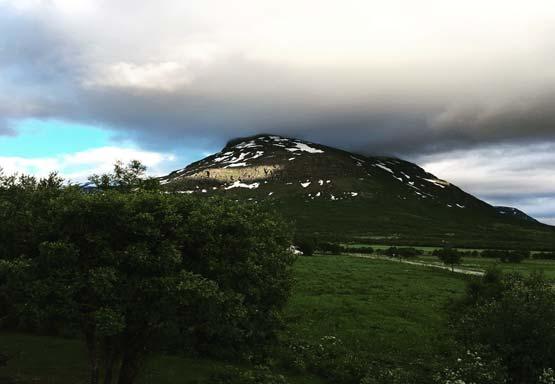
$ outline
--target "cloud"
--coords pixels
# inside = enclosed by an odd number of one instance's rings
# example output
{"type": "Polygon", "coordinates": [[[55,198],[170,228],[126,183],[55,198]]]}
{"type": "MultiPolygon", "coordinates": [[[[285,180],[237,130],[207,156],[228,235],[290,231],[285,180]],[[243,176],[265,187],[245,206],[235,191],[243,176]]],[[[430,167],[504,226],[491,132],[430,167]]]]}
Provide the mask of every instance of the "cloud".
{"type": "Polygon", "coordinates": [[[150,175],[161,175],[168,172],[174,164],[176,157],[172,154],[117,147],[101,147],[88,150],[49,157],[36,158],[0,156],[0,162],[4,174],[22,173],[27,174],[32,174],[38,177],[43,177],[54,171],[58,171],[61,176],[74,182],[81,182],[86,181],[87,177],[94,173],[103,173],[112,171],[115,161],[127,162],[137,159],[147,166],[150,175]]]}
{"type": "Polygon", "coordinates": [[[181,64],[174,62],[149,63],[141,65],[123,62],[120,62],[109,66],[105,68],[93,78],[84,80],[83,85],[87,87],[102,87],[129,88],[164,91],[170,91],[175,90],[185,85],[190,84],[192,80],[185,67],[181,64]]]}
{"type": "Polygon", "coordinates": [[[291,134],[368,151],[399,153],[439,151],[486,142],[528,140],[555,140],[554,116],[555,82],[552,61],[555,56],[554,7],[551,1],[534,1],[534,6],[524,7],[517,1],[470,1],[454,5],[431,0],[418,3],[398,0],[389,2],[349,0],[340,4],[308,1],[239,1],[232,4],[214,0],[183,2],[165,0],[156,5],[126,1],[3,1],[0,32],[0,83],[14,98],[9,109],[0,110],[0,118],[47,117],[108,125],[154,149],[183,145],[191,139],[208,139],[221,143],[231,136],[265,131],[291,134]],[[360,137],[367,136],[362,147],[360,137]]]}
{"type": "Polygon", "coordinates": [[[544,143],[531,145],[497,145],[464,151],[458,150],[440,154],[419,156],[416,160],[428,171],[441,178],[449,180],[457,185],[494,205],[515,206],[535,217],[546,222],[555,223],[555,180],[553,176],[555,160],[555,143],[544,143]]]}
{"type": "Polygon", "coordinates": [[[211,0],[139,2],[131,0],[0,0],[0,136],[17,134],[10,122],[30,118],[63,120],[106,127],[150,152],[165,153],[193,147],[216,150],[231,137],[266,132],[286,134],[365,153],[393,154],[425,162],[444,176],[492,202],[514,202],[525,207],[543,207],[550,212],[545,199],[555,195],[549,175],[555,172],[554,159],[549,154],[555,142],[555,6],[551,0],[536,0],[524,5],[518,0],[466,1],[462,2],[394,0],[388,1],[350,0],[335,2],[308,0],[241,0],[230,2],[211,0]]]}

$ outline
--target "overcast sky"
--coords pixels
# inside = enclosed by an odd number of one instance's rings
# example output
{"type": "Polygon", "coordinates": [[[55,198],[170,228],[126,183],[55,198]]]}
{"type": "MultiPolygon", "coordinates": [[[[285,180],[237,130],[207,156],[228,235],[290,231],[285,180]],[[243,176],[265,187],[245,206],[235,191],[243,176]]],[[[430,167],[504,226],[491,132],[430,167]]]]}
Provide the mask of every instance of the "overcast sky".
{"type": "Polygon", "coordinates": [[[0,165],[6,172],[23,171],[41,175],[55,168],[74,180],[82,180],[88,173],[106,170],[115,159],[141,158],[158,175],[218,150],[229,138],[263,132],[290,135],[368,154],[389,154],[415,161],[431,172],[494,204],[513,205],[546,222],[555,223],[555,1],[479,0],[381,0],[186,0],[0,0],[0,165]]]}

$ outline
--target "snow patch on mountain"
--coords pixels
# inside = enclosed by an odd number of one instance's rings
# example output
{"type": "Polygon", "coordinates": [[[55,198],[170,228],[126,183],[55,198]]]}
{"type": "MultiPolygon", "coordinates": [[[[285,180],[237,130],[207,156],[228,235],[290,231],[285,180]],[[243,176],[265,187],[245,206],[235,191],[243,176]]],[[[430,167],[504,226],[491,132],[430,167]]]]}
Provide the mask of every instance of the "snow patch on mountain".
{"type": "Polygon", "coordinates": [[[236,181],[232,184],[224,188],[226,190],[228,190],[234,188],[240,188],[255,189],[259,187],[260,185],[261,184],[257,182],[249,184],[243,183],[242,182],[238,180],[239,181],[236,181]]]}
{"type": "Polygon", "coordinates": [[[324,153],[324,151],[310,146],[304,143],[298,142],[294,142],[295,147],[291,148],[284,148],[288,151],[292,152],[301,151],[310,153],[314,154],[319,153],[324,153]]]}

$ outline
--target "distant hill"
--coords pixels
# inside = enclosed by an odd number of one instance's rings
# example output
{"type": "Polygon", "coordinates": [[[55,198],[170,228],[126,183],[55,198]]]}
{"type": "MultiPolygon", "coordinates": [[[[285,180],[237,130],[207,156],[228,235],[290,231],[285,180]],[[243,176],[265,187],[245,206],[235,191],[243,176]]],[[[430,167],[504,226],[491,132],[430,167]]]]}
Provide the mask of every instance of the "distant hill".
{"type": "Polygon", "coordinates": [[[503,215],[510,216],[524,220],[529,221],[537,222],[537,220],[520,210],[516,208],[503,206],[496,206],[494,207],[498,213],[503,215]]]}
{"type": "Polygon", "coordinates": [[[415,164],[397,158],[365,156],[318,144],[274,135],[258,135],[232,140],[219,152],[160,178],[161,183],[168,191],[206,195],[223,194],[232,198],[272,205],[293,221],[298,233],[365,243],[381,243],[471,246],[478,247],[514,247],[555,248],[555,228],[538,222],[515,208],[494,207],[462,190],[456,186],[429,173],[415,164]]]}

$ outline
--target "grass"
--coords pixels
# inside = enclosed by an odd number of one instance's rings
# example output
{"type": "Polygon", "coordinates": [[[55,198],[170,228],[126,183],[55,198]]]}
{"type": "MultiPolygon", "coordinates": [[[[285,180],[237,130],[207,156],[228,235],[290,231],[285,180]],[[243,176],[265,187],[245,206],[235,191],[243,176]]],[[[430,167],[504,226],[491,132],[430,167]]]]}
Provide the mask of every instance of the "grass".
{"type": "MultiPolygon", "coordinates": [[[[79,340],[45,336],[39,336],[20,333],[5,333],[0,333],[0,346],[2,351],[13,357],[6,368],[0,368],[0,384],[3,377],[16,377],[22,383],[59,384],[83,384],[88,382],[88,370],[86,350],[83,343],[79,340]]],[[[230,365],[239,368],[249,368],[245,366],[207,359],[189,358],[174,356],[156,355],[149,359],[138,384],[158,384],[195,383],[199,380],[208,380],[213,373],[225,371],[230,365]]],[[[316,384],[321,382],[316,378],[309,375],[294,375],[285,373],[288,381],[295,384],[316,384]]]]}
{"type": "MultiPolygon", "coordinates": [[[[473,257],[463,257],[460,267],[475,270],[486,270],[486,269],[494,266],[500,269],[504,272],[514,272],[521,273],[526,275],[536,271],[543,272],[546,277],[551,280],[555,280],[555,261],[551,260],[529,259],[524,260],[520,263],[502,263],[497,259],[473,257]]],[[[418,260],[429,263],[431,262],[440,263],[436,257],[432,256],[421,256],[415,259],[418,260]]]]}
{"type": "MultiPolygon", "coordinates": [[[[399,365],[410,364],[421,365],[432,359],[445,333],[444,307],[449,300],[462,294],[466,277],[441,270],[377,260],[362,259],[348,256],[316,256],[298,258],[294,268],[296,282],[292,297],[284,313],[288,325],[282,336],[317,344],[322,336],[336,336],[352,349],[363,354],[370,359],[399,365]]],[[[0,368],[0,376],[19,377],[22,382],[68,384],[86,383],[87,377],[87,361],[83,344],[77,340],[12,333],[0,333],[0,348],[14,357],[6,368],[0,368]]],[[[154,356],[148,363],[139,383],[193,383],[196,379],[208,378],[212,372],[226,370],[227,363],[205,359],[189,359],[176,356],[154,356]]],[[[290,383],[310,384],[322,382],[310,375],[286,375],[290,383]]]]}
{"type": "Polygon", "coordinates": [[[381,260],[373,260],[344,256],[300,257],[296,265],[297,286],[285,313],[292,335],[316,342],[325,335],[340,337],[345,343],[375,359],[401,363],[415,362],[415,357],[421,359],[430,358],[436,351],[435,345],[445,331],[444,308],[449,299],[460,296],[464,290],[465,277],[444,271],[381,260]]]}
{"type": "MultiPolygon", "coordinates": [[[[520,263],[502,263],[499,259],[476,257],[468,257],[464,256],[460,267],[471,270],[482,271],[492,267],[496,267],[507,273],[520,273],[527,275],[533,272],[543,272],[548,279],[555,280],[555,260],[535,259],[528,259],[524,260],[520,263]]],[[[432,252],[439,248],[428,246],[408,246],[422,251],[426,254],[410,260],[421,261],[427,263],[443,264],[436,257],[431,255],[432,252]]],[[[371,247],[375,250],[382,250],[390,248],[390,245],[385,245],[375,244],[371,245],[358,243],[351,243],[347,244],[342,244],[352,252],[356,252],[357,248],[371,247]]],[[[464,251],[481,251],[484,249],[470,248],[458,248],[464,251]]],[[[533,250],[532,254],[539,252],[533,250]]]]}

